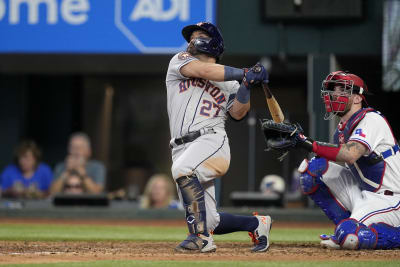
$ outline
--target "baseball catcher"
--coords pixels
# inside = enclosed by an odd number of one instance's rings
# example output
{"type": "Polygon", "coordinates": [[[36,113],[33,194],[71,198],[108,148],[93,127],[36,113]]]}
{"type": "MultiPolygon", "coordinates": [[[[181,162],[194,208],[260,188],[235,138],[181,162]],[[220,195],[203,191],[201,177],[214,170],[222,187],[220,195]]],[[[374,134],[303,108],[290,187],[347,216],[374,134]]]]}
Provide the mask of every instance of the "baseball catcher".
{"type": "Polygon", "coordinates": [[[335,132],[333,144],[315,141],[305,136],[299,124],[283,123],[276,123],[270,120],[263,121],[262,126],[268,149],[284,153],[295,149],[302,148],[317,155],[310,160],[305,159],[298,169],[301,174],[300,179],[301,188],[304,194],[308,195],[324,212],[329,219],[333,221],[336,227],[333,235],[321,235],[321,245],[328,248],[337,249],[391,249],[400,247],[400,167],[399,146],[388,122],[381,113],[368,106],[365,96],[368,92],[367,86],[359,76],[344,71],[337,71],[329,74],[323,82],[321,94],[326,110],[325,119],[330,119],[335,116],[339,117],[340,121],[335,132]],[[344,167],[336,163],[344,163],[344,167]]]}

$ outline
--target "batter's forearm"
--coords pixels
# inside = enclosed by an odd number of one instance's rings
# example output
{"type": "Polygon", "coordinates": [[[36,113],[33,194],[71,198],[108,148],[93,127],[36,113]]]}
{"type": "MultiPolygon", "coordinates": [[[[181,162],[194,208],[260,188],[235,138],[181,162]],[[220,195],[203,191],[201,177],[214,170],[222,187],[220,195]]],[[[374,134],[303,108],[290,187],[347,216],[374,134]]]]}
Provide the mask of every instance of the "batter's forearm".
{"type": "Polygon", "coordinates": [[[227,81],[237,80],[238,81],[243,79],[245,74],[245,70],[243,69],[236,68],[228,66],[225,66],[224,69],[224,80],[227,81]]]}
{"type": "Polygon", "coordinates": [[[205,68],[201,70],[200,71],[201,78],[208,80],[217,81],[225,81],[242,80],[244,76],[244,71],[243,69],[226,66],[218,64],[207,64],[205,68]]]}
{"type": "Polygon", "coordinates": [[[194,60],[181,68],[180,71],[185,77],[200,78],[207,80],[218,81],[242,80],[244,76],[244,69],[230,67],[219,64],[194,60]]]}
{"type": "Polygon", "coordinates": [[[234,119],[239,120],[243,118],[247,113],[250,109],[250,101],[244,104],[240,103],[236,98],[230,110],[229,111],[230,114],[234,119]]]}

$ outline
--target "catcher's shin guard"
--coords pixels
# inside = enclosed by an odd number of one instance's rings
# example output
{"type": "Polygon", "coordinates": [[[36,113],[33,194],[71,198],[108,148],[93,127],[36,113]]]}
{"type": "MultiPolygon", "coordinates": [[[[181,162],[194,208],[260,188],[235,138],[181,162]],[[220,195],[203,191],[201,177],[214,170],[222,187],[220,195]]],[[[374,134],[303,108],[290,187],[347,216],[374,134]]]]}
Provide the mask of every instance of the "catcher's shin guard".
{"type": "Polygon", "coordinates": [[[353,219],[346,219],[338,224],[335,230],[335,236],[337,241],[341,247],[341,248],[354,250],[361,249],[374,249],[377,247],[378,235],[376,231],[372,228],[365,225],[353,219]]]}
{"type": "Polygon", "coordinates": [[[370,229],[376,233],[378,237],[376,247],[376,249],[389,249],[400,248],[400,228],[398,227],[394,227],[390,225],[383,223],[374,223],[369,226],[370,229]]]}
{"type": "Polygon", "coordinates": [[[179,177],[176,181],[180,190],[186,214],[186,219],[190,235],[191,234],[202,234],[208,236],[208,231],[206,223],[206,211],[204,195],[204,190],[201,185],[198,179],[195,175],[190,176],[185,176],[179,177]]]}
{"type": "Polygon", "coordinates": [[[315,203],[318,206],[322,209],[329,219],[333,221],[337,225],[341,221],[350,217],[350,212],[345,209],[334,197],[327,186],[321,181],[321,177],[327,170],[329,166],[328,161],[324,158],[315,157],[309,162],[305,159],[301,164],[298,170],[301,172],[300,181],[301,188],[304,194],[308,195],[315,203]]]}

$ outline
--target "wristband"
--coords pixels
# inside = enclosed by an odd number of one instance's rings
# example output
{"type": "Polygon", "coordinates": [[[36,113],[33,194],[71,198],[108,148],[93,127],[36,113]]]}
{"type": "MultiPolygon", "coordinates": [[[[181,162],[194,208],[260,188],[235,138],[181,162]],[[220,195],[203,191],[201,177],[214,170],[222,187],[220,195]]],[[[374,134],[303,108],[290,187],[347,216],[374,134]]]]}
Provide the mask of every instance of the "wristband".
{"type": "Polygon", "coordinates": [[[250,98],[250,90],[247,89],[243,82],[242,83],[239,88],[236,95],[236,98],[240,103],[245,104],[249,102],[250,98]]]}
{"type": "Polygon", "coordinates": [[[341,145],[331,144],[327,143],[319,142],[314,141],[312,145],[313,147],[312,151],[318,155],[319,156],[327,159],[332,161],[336,161],[336,158],[340,150],[341,145]]]}
{"type": "Polygon", "coordinates": [[[226,81],[239,80],[239,81],[243,79],[244,75],[244,70],[242,69],[232,67],[228,66],[224,66],[224,81],[226,81]]]}

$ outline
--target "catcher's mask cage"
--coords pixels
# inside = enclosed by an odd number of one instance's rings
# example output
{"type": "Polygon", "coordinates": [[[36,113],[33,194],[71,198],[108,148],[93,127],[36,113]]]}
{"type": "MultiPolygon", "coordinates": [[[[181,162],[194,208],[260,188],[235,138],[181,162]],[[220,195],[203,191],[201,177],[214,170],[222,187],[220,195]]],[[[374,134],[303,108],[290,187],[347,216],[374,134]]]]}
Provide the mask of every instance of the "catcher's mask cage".
{"type": "Polygon", "coordinates": [[[225,48],[223,38],[219,30],[216,26],[211,23],[207,22],[201,22],[196,24],[192,25],[185,26],[182,30],[182,34],[186,41],[190,44],[190,39],[193,32],[199,30],[205,32],[211,37],[207,38],[202,37],[194,39],[193,44],[197,50],[215,57],[218,62],[221,58],[225,48]]]}
{"type": "Polygon", "coordinates": [[[358,94],[362,97],[363,101],[362,105],[364,107],[368,106],[367,102],[365,98],[364,94],[369,93],[366,85],[362,79],[356,75],[343,71],[337,71],[331,73],[324,79],[322,83],[321,96],[325,105],[326,112],[324,118],[326,120],[331,120],[334,116],[346,111],[346,108],[350,98],[353,93],[358,94]]]}

